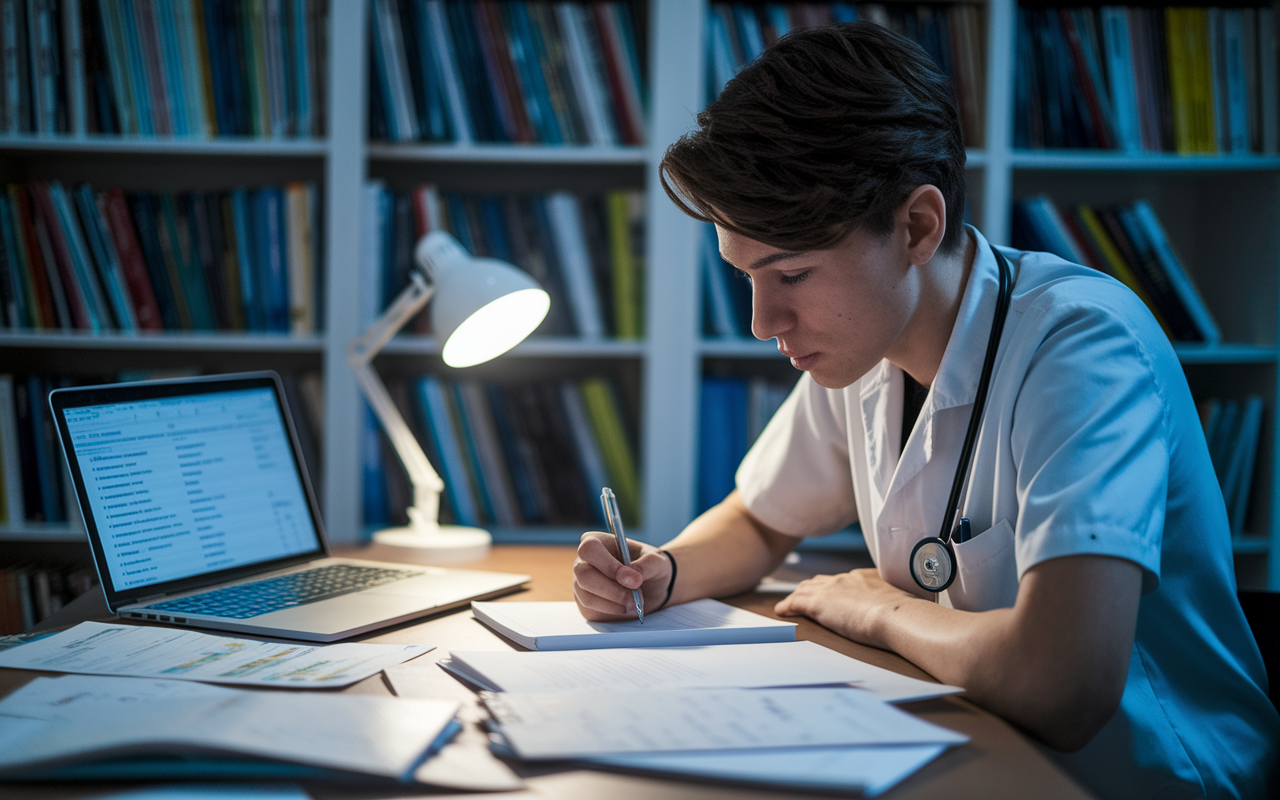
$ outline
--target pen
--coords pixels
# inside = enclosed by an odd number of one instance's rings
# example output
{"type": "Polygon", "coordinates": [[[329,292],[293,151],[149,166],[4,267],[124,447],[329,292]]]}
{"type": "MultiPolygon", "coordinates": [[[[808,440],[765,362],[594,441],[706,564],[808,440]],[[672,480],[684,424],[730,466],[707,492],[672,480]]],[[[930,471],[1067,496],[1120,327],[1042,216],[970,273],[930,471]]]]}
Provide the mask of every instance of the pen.
{"type": "MultiPolygon", "coordinates": [[[[630,565],[631,561],[620,514],[618,508],[615,493],[609,488],[605,486],[602,490],[601,501],[608,525],[615,538],[618,548],[621,562],[625,565],[630,565]]],[[[642,598],[639,589],[632,589],[633,597],[639,621],[643,624],[643,611],[642,598]]]]}

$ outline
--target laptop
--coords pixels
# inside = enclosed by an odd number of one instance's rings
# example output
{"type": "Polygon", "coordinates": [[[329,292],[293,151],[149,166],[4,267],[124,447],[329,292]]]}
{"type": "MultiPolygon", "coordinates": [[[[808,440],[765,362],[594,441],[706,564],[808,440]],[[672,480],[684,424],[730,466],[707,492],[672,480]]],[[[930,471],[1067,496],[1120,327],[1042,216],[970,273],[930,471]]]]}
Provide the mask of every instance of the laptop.
{"type": "Polygon", "coordinates": [[[261,372],[59,389],[48,398],[84,520],[98,575],[110,610],[123,618],[326,643],[512,591],[531,579],[525,575],[331,558],[323,526],[277,373],[261,372]]]}

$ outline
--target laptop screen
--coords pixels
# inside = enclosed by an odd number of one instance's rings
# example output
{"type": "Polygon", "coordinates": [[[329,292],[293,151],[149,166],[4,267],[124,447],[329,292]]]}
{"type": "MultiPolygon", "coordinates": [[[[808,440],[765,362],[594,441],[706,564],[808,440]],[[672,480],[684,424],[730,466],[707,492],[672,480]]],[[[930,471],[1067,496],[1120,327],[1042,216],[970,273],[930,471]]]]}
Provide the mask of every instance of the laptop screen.
{"type": "Polygon", "coordinates": [[[65,408],[62,412],[100,543],[102,560],[117,593],[316,551],[321,545],[274,388],[259,386],[229,390],[146,398],[65,408]]]}

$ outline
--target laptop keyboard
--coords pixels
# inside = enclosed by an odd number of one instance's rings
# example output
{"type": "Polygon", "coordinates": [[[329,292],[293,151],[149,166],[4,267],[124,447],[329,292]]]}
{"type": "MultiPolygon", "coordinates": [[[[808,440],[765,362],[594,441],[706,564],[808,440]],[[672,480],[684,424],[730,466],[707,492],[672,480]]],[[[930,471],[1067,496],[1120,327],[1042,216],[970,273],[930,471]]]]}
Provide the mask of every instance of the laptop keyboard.
{"type": "Polygon", "coordinates": [[[419,570],[405,570],[337,564],[216,590],[193,596],[151,605],[147,609],[180,614],[197,614],[239,619],[252,617],[291,607],[336,597],[420,574],[419,570]]]}

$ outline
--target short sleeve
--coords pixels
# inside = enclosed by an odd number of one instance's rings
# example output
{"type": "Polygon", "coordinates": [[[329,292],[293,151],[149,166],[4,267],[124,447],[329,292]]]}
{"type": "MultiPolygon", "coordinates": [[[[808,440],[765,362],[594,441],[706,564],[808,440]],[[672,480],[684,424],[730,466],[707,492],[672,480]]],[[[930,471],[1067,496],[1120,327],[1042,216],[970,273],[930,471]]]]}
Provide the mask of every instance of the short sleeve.
{"type": "Polygon", "coordinates": [[[856,506],[851,474],[843,393],[818,386],[806,373],[773,417],[743,460],[736,474],[736,485],[748,509],[765,524],[781,532],[798,537],[827,534],[841,529],[857,519],[856,506]]]}
{"type": "Polygon", "coordinates": [[[1157,363],[1150,350],[1167,342],[1144,342],[1144,337],[1161,336],[1155,325],[1131,325],[1111,309],[1085,304],[1075,308],[1052,307],[1053,321],[1036,351],[1016,401],[1010,442],[1017,467],[1018,517],[1016,528],[1018,576],[1040,562],[1068,555],[1095,554],[1132,560],[1144,569],[1143,592],[1157,588],[1168,484],[1170,446],[1168,404],[1157,363]]]}

